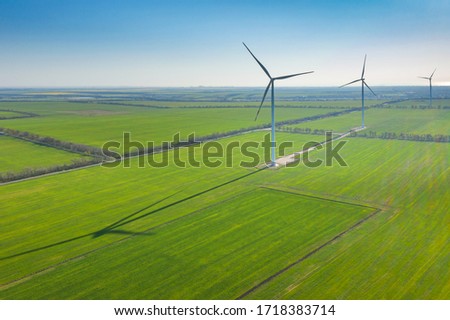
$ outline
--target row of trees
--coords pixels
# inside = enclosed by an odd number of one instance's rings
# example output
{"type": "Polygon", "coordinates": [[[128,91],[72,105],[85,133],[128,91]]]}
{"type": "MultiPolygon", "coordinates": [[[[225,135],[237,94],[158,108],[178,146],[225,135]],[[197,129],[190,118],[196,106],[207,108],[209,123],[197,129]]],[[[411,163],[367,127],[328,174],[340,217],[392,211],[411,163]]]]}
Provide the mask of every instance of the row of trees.
{"type": "Polygon", "coordinates": [[[24,170],[17,172],[10,172],[0,173],[0,183],[10,182],[12,181],[29,178],[31,177],[63,171],[78,168],[84,167],[90,165],[98,164],[99,160],[95,158],[85,157],[86,158],[73,159],[71,163],[51,166],[43,168],[25,168],[24,170]]]}
{"type": "MultiPolygon", "coordinates": [[[[335,109],[339,108],[342,109],[347,108],[342,106],[322,105],[281,105],[277,104],[275,108],[283,108],[304,109],[335,109]]],[[[234,105],[236,106],[230,105],[202,105],[197,106],[185,106],[180,108],[187,108],[187,109],[191,108],[195,109],[199,108],[202,109],[233,108],[255,108],[255,105],[234,105]]]]}
{"type": "Polygon", "coordinates": [[[25,118],[36,117],[39,115],[34,113],[29,112],[13,110],[9,109],[0,109],[1,112],[6,112],[14,114],[11,116],[4,116],[0,115],[0,120],[12,119],[25,118]]]}
{"type": "Polygon", "coordinates": [[[99,148],[57,140],[51,137],[45,137],[29,132],[5,128],[0,128],[0,133],[37,144],[80,154],[85,155],[86,157],[74,159],[70,163],[53,165],[52,166],[37,168],[27,168],[18,172],[8,172],[0,173],[0,183],[8,182],[56,172],[79,168],[100,163],[107,158],[103,154],[101,149],[99,148]]]}
{"type": "Polygon", "coordinates": [[[303,134],[323,135],[328,131],[333,131],[331,130],[317,129],[305,128],[301,128],[285,126],[280,126],[282,127],[277,127],[277,130],[283,132],[284,132],[303,134]]]}
{"type": "Polygon", "coordinates": [[[0,132],[10,136],[28,141],[38,144],[60,149],[71,152],[102,158],[103,154],[101,149],[96,147],[73,143],[59,140],[51,137],[45,136],[41,136],[37,134],[25,131],[21,131],[13,129],[4,128],[0,128],[0,132]]]}
{"type": "Polygon", "coordinates": [[[401,140],[417,141],[436,142],[446,143],[450,142],[450,135],[434,134],[420,134],[406,133],[384,132],[378,133],[374,131],[367,132],[353,132],[350,136],[370,138],[401,140]]]}
{"type": "Polygon", "coordinates": [[[386,102],[388,103],[379,104],[371,106],[370,108],[374,108],[393,109],[411,109],[415,110],[420,109],[418,110],[436,109],[441,110],[446,110],[450,109],[450,106],[434,105],[433,106],[427,105],[398,105],[394,103],[396,102],[386,102]]]}
{"type": "MultiPolygon", "coordinates": [[[[358,132],[352,132],[350,136],[355,137],[371,138],[382,139],[405,140],[414,141],[418,141],[437,142],[446,143],[450,142],[450,135],[434,134],[420,134],[387,132],[382,132],[378,133],[375,131],[360,131],[358,132]]],[[[301,128],[285,126],[283,126],[276,128],[280,131],[286,132],[303,134],[324,135],[328,131],[333,131],[331,130],[317,129],[305,128],[301,128]]]]}

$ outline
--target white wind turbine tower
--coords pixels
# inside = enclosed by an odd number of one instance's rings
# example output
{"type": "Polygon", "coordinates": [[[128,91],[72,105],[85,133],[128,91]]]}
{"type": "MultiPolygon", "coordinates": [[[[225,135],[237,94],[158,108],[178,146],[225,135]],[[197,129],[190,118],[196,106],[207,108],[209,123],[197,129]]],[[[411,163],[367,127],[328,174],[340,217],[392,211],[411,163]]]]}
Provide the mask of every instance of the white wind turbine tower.
{"type": "Polygon", "coordinates": [[[297,76],[312,73],[315,71],[310,71],[306,72],[293,74],[282,76],[276,77],[272,77],[268,71],[264,66],[255,56],[246,45],[244,42],[243,44],[259,65],[270,79],[268,84],[265,90],[261,103],[256,114],[255,121],[258,117],[259,113],[264,102],[268,91],[271,86],[271,143],[272,141],[271,150],[271,166],[276,166],[275,139],[275,115],[274,92],[274,82],[277,80],[281,80],[297,76]]]}
{"type": "Polygon", "coordinates": [[[431,77],[424,77],[420,76],[418,77],[424,79],[429,80],[429,94],[430,92],[429,101],[430,107],[432,107],[432,78],[436,70],[436,67],[435,69],[431,75],[429,76],[431,77]]]}
{"type": "Polygon", "coordinates": [[[364,89],[365,85],[376,97],[376,95],[373,91],[367,84],[365,81],[364,75],[365,73],[365,68],[367,55],[365,55],[362,72],[361,77],[360,79],[357,79],[341,86],[339,87],[341,88],[354,83],[361,81],[362,91],[362,126],[360,127],[364,128],[365,127],[364,118],[364,89]]]}

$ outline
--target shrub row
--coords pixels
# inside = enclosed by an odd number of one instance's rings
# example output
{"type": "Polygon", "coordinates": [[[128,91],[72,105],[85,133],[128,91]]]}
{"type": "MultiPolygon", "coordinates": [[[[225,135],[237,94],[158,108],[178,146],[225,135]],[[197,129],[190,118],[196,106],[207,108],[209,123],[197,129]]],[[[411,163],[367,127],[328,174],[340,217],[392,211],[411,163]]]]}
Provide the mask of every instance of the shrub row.
{"type": "Polygon", "coordinates": [[[14,110],[8,109],[0,109],[0,111],[13,113],[15,115],[9,116],[0,116],[0,120],[12,119],[25,118],[36,117],[40,115],[34,113],[21,111],[14,110]]]}
{"type": "MultiPolygon", "coordinates": [[[[358,132],[352,132],[350,136],[357,137],[383,139],[403,140],[416,141],[439,142],[445,143],[450,142],[450,135],[434,134],[416,134],[406,133],[384,132],[378,133],[375,131],[360,131],[358,132]]],[[[286,126],[282,126],[277,128],[278,131],[286,132],[303,134],[324,135],[328,131],[333,131],[331,130],[304,128],[290,127],[286,126]]]]}
{"type": "Polygon", "coordinates": [[[90,165],[96,164],[101,162],[101,160],[97,158],[89,158],[85,158],[77,159],[73,159],[71,163],[67,164],[55,165],[43,168],[26,168],[19,172],[12,172],[0,173],[0,183],[10,182],[12,181],[29,178],[36,176],[68,170],[83,167],[90,165]]]}
{"type": "Polygon", "coordinates": [[[52,147],[54,148],[61,149],[66,151],[78,153],[91,156],[100,157],[104,157],[101,149],[96,147],[79,144],[63,141],[50,137],[46,136],[44,137],[37,134],[26,132],[28,131],[21,131],[13,129],[4,128],[0,128],[0,132],[2,132],[7,135],[17,138],[29,141],[34,143],[52,147]]]}

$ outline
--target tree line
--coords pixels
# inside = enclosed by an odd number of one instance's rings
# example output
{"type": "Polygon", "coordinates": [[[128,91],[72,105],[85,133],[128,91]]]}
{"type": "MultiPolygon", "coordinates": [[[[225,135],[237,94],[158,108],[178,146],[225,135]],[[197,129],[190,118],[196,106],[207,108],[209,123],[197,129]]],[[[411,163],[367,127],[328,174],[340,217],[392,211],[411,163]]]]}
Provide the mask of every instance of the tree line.
{"type": "Polygon", "coordinates": [[[28,141],[38,144],[59,149],[66,151],[77,153],[85,155],[103,158],[103,154],[101,149],[96,147],[86,145],[63,141],[47,136],[41,136],[37,134],[25,131],[21,131],[13,129],[4,128],[0,128],[0,131],[9,136],[28,141]]]}
{"type": "Polygon", "coordinates": [[[405,101],[403,100],[399,101],[392,101],[381,104],[370,106],[370,108],[394,109],[409,109],[418,110],[416,109],[423,110],[433,109],[442,110],[449,110],[450,106],[435,105],[429,106],[431,105],[397,105],[394,103],[405,101]]]}
{"type": "Polygon", "coordinates": [[[72,169],[84,167],[91,165],[98,164],[99,160],[95,158],[87,158],[73,159],[71,163],[65,164],[55,165],[47,167],[35,168],[25,168],[24,170],[17,172],[10,172],[0,173],[0,183],[4,183],[33,177],[41,175],[53,173],[72,169]]]}
{"type": "MultiPolygon", "coordinates": [[[[442,143],[446,143],[450,142],[450,135],[434,134],[422,134],[406,133],[402,132],[398,133],[392,132],[385,132],[367,131],[369,132],[361,131],[354,131],[349,135],[352,137],[357,137],[377,139],[405,140],[414,141],[438,142],[442,143]]],[[[324,135],[327,131],[331,131],[333,130],[317,129],[305,128],[301,128],[285,126],[281,126],[276,129],[282,132],[296,133],[301,134],[324,135]]]]}
{"type": "Polygon", "coordinates": [[[5,112],[7,112],[15,114],[16,115],[10,116],[4,116],[0,115],[0,120],[12,119],[25,118],[36,117],[40,115],[34,113],[22,111],[13,110],[9,109],[0,109],[0,111],[5,112]]]}

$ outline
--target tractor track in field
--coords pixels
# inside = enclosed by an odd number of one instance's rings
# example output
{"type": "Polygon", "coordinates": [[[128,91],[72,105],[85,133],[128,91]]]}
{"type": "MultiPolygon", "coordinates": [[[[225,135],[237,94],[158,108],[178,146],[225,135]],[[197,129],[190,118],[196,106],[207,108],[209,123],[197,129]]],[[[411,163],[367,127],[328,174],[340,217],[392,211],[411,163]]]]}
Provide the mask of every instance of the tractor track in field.
{"type": "MultiPolygon", "coordinates": [[[[349,203],[327,199],[329,201],[354,205],[366,207],[375,209],[374,211],[364,218],[360,220],[347,229],[341,232],[332,238],[321,245],[317,247],[300,258],[282,269],[271,275],[239,296],[235,299],[240,301],[263,286],[289,270],[300,263],[304,261],[313,255],[334,242],[359,226],[370,219],[375,216],[382,211],[382,209],[373,207],[356,204],[349,203]]],[[[282,190],[267,188],[269,189],[284,192],[286,192],[282,190]]],[[[302,196],[302,194],[298,194],[296,195],[302,196]]],[[[314,198],[323,199],[316,197],[312,197],[314,198]]]]}

